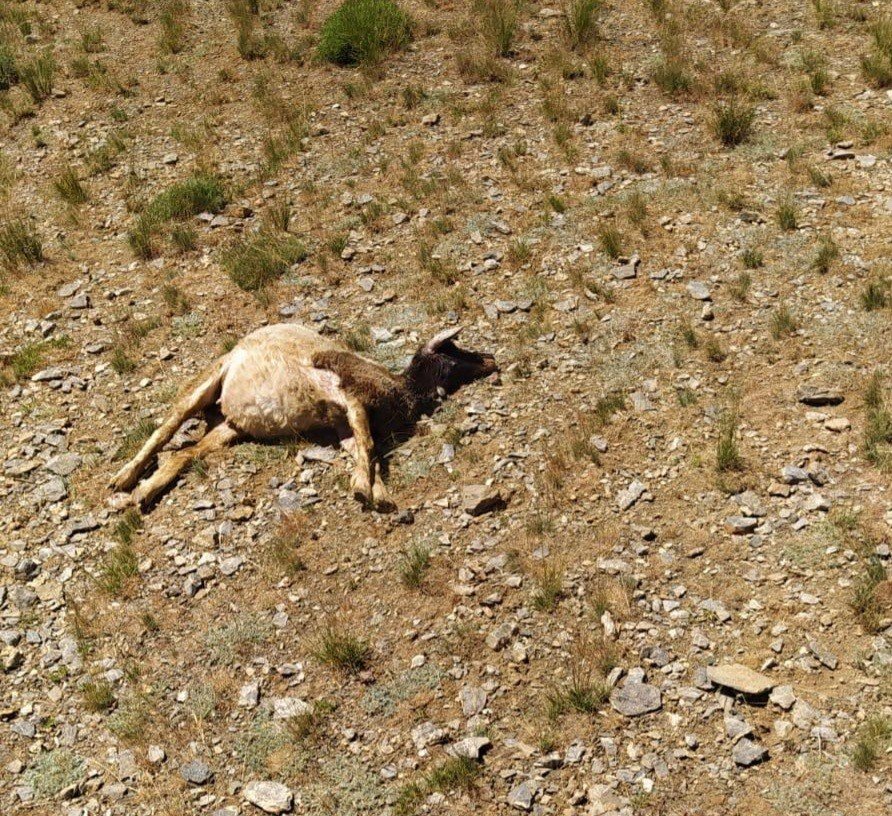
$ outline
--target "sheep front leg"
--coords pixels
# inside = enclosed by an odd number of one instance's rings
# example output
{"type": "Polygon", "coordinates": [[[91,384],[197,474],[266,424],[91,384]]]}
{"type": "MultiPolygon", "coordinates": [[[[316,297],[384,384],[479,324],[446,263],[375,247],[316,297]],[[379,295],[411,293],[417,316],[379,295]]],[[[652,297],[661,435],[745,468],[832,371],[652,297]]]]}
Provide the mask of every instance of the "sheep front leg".
{"type": "Polygon", "coordinates": [[[380,475],[380,466],[375,459],[373,440],[367,411],[360,401],[354,397],[346,396],[345,403],[348,423],[353,434],[352,448],[355,461],[354,472],[351,481],[351,487],[354,497],[361,502],[382,512],[392,510],[394,506],[380,475]]]}

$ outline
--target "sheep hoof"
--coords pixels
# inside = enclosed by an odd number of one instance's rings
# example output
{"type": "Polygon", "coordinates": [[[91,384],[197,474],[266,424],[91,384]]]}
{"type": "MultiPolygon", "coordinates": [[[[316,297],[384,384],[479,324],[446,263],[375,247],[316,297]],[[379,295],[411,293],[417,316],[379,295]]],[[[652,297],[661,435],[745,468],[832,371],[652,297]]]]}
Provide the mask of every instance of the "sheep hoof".
{"type": "Polygon", "coordinates": [[[351,487],[353,498],[366,508],[371,508],[373,505],[371,486],[367,483],[357,482],[355,480],[351,487]]]}
{"type": "Polygon", "coordinates": [[[391,513],[396,511],[396,505],[390,496],[384,484],[376,479],[372,492],[375,510],[380,513],[391,513]]]}
{"type": "Polygon", "coordinates": [[[128,468],[120,471],[115,475],[109,483],[109,487],[116,492],[130,491],[136,483],[138,476],[132,469],[128,468]]]}
{"type": "Polygon", "coordinates": [[[117,492],[108,498],[108,503],[111,508],[118,511],[126,509],[135,505],[136,503],[132,494],[125,492],[117,492]]]}

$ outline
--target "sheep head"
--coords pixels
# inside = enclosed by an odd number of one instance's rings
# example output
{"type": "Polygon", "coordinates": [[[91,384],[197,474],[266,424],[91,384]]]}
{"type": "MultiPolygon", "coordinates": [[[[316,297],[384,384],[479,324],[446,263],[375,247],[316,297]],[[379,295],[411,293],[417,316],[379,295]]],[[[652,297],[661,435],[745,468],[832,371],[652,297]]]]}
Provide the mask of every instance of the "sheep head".
{"type": "Polygon", "coordinates": [[[409,365],[404,375],[408,386],[417,400],[424,402],[453,393],[464,385],[486,376],[498,370],[494,357],[490,354],[475,352],[461,348],[455,342],[455,337],[460,333],[460,326],[440,332],[418,350],[409,365]]]}

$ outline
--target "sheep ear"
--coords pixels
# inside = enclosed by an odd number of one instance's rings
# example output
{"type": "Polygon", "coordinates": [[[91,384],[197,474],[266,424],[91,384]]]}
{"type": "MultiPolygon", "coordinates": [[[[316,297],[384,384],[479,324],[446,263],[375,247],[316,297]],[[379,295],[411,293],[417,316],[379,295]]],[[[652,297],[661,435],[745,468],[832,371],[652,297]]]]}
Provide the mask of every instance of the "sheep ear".
{"type": "Polygon", "coordinates": [[[455,338],[461,332],[461,326],[446,329],[435,335],[425,346],[425,351],[432,353],[437,352],[444,343],[455,338]]]}

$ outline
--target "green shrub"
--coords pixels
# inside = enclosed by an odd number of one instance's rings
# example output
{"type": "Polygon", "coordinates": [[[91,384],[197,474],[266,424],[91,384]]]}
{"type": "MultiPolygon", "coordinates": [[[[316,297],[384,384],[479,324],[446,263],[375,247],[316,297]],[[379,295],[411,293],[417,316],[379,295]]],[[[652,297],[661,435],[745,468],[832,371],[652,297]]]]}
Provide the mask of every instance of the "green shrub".
{"type": "Polygon", "coordinates": [[[222,253],[220,262],[234,283],[246,291],[257,291],[288,271],[290,266],[307,258],[307,251],[303,243],[298,239],[290,235],[277,236],[262,232],[235,244],[222,253]]]}
{"type": "Polygon", "coordinates": [[[340,65],[351,65],[378,61],[386,52],[404,48],[411,39],[410,20],[407,14],[391,0],[346,0],[323,22],[318,47],[318,54],[321,59],[340,65]]]}

